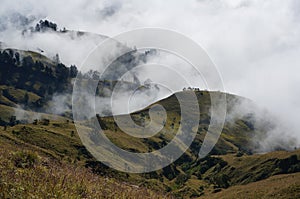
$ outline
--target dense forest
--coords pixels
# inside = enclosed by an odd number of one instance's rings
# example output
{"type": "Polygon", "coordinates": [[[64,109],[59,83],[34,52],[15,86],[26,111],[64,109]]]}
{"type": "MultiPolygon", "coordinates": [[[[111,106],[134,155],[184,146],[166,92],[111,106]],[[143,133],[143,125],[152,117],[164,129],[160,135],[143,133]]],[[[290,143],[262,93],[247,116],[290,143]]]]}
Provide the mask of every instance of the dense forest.
{"type": "Polygon", "coordinates": [[[35,93],[41,96],[45,97],[48,95],[52,95],[54,91],[57,92],[64,91],[69,89],[70,79],[76,77],[78,72],[76,66],[67,67],[63,64],[54,62],[50,64],[45,64],[38,60],[34,61],[33,57],[29,55],[25,55],[24,57],[17,51],[9,49],[0,52],[0,63],[1,67],[0,72],[0,84],[3,85],[13,86],[20,89],[24,89],[35,93]]]}

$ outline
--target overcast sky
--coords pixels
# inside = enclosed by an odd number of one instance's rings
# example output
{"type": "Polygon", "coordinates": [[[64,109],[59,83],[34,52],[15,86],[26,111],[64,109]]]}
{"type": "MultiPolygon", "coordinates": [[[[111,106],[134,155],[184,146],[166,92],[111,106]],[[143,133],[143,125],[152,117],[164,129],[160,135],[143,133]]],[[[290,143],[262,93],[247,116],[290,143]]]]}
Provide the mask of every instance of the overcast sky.
{"type": "MultiPolygon", "coordinates": [[[[300,0],[294,0],[200,0],[188,0],[184,1],[166,0],[137,1],[128,0],[124,1],[114,0],[110,1],[96,0],[45,0],[41,1],[35,0],[1,0],[0,10],[2,27],[7,26],[7,16],[17,12],[30,18],[32,15],[35,19],[46,18],[55,22],[61,27],[66,27],[70,29],[87,31],[109,36],[113,36],[121,32],[144,27],[157,27],[166,28],[180,32],[191,38],[204,48],[217,66],[223,78],[226,92],[232,93],[247,97],[268,108],[273,112],[282,117],[282,120],[286,120],[287,124],[299,127],[300,93],[300,0]]],[[[0,39],[9,37],[3,35],[0,39]]]]}

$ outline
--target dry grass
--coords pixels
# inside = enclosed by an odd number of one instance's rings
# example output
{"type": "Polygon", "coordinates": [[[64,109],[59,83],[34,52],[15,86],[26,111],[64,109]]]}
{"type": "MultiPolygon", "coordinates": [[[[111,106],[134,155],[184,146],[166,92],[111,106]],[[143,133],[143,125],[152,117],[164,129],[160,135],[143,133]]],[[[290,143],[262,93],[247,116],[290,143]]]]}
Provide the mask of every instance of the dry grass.
{"type": "Polygon", "coordinates": [[[86,168],[76,166],[51,160],[51,159],[39,156],[36,152],[20,149],[12,151],[6,145],[4,149],[1,145],[0,150],[0,198],[171,198],[165,195],[156,193],[148,189],[120,182],[113,179],[105,178],[94,174],[86,168]]]}

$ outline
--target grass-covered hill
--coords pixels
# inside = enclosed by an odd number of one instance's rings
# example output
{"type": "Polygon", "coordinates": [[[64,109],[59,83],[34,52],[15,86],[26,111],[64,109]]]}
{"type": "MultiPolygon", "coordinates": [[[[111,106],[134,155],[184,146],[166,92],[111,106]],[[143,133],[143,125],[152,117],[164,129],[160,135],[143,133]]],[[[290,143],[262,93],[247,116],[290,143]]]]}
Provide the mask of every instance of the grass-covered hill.
{"type": "MultiPolygon", "coordinates": [[[[56,198],[162,198],[172,197],[181,198],[278,198],[282,197],[291,198],[298,198],[300,183],[298,179],[300,170],[300,150],[285,151],[274,143],[274,148],[279,150],[270,153],[258,154],[259,144],[256,138],[263,138],[275,125],[266,118],[267,114],[257,118],[258,108],[250,101],[234,95],[227,94],[227,115],[225,125],[219,140],[214,148],[208,156],[202,159],[198,159],[198,153],[210,123],[210,94],[218,95],[219,92],[195,91],[200,109],[200,119],[196,137],[189,149],[181,157],[168,167],[154,172],[142,174],[129,174],[116,171],[108,168],[93,158],[83,145],[76,131],[72,118],[65,115],[50,114],[45,109],[55,92],[68,91],[72,88],[70,83],[78,71],[33,52],[14,50],[1,50],[0,57],[0,176],[0,197],[7,198],[39,198],[43,197],[56,198]],[[251,109],[239,109],[248,104],[251,109]]],[[[126,150],[134,152],[147,152],[156,150],[168,144],[179,127],[181,114],[177,98],[173,95],[154,103],[163,106],[167,112],[167,119],[162,130],[153,137],[143,139],[131,137],[118,127],[112,117],[97,117],[108,138],[118,146],[126,150]]],[[[149,114],[149,106],[130,115],[137,124],[146,124],[150,121],[149,114]]],[[[103,81],[99,83],[99,91],[108,83],[103,81]]],[[[181,91],[178,95],[188,95],[190,91],[181,91]]],[[[82,125],[89,124],[83,120],[82,125]]],[[[285,143],[291,147],[293,143],[285,143]]]]}
{"type": "MultiPolygon", "coordinates": [[[[40,118],[28,124],[19,124],[2,128],[0,138],[5,145],[11,145],[10,150],[15,145],[26,151],[32,151],[47,159],[51,162],[57,162],[60,164],[70,164],[80,168],[89,168],[92,172],[90,175],[100,176],[150,189],[160,193],[170,193],[177,197],[183,197],[187,198],[192,197],[209,196],[213,197],[215,192],[226,193],[227,189],[243,186],[281,174],[291,174],[300,171],[300,151],[288,152],[283,151],[263,154],[252,154],[253,144],[251,141],[252,135],[259,132],[254,123],[251,123],[244,118],[241,118],[233,123],[227,123],[216,146],[208,157],[198,160],[197,155],[200,147],[209,121],[209,114],[207,113],[209,101],[209,92],[200,90],[197,94],[202,112],[203,120],[201,120],[198,135],[188,151],[179,159],[173,164],[159,171],[139,175],[135,174],[126,174],[121,172],[117,172],[108,168],[94,159],[81,143],[71,119],[63,117],[46,114],[37,115],[39,114],[29,111],[23,111],[26,116],[40,118]]],[[[171,133],[178,128],[178,122],[175,118],[179,118],[177,107],[177,100],[172,96],[159,102],[157,102],[166,107],[170,119],[166,121],[165,127],[160,134],[148,139],[133,138],[121,131],[115,124],[111,117],[100,118],[105,130],[106,135],[118,146],[129,151],[144,152],[155,150],[167,144],[174,135],[171,133]]],[[[132,118],[138,123],[147,122],[148,116],[148,108],[132,114],[132,118]]],[[[1,115],[8,117],[15,113],[12,107],[1,105],[1,115]]],[[[231,101],[237,96],[229,96],[227,101],[231,101]]],[[[287,188],[294,189],[292,183],[290,188],[288,185],[287,188]]],[[[261,183],[268,182],[270,181],[263,181],[261,183]]]]}
{"type": "MultiPolygon", "coordinates": [[[[228,197],[238,193],[245,189],[255,189],[255,185],[262,186],[271,184],[275,187],[279,187],[274,194],[278,193],[282,196],[289,196],[296,195],[299,188],[299,182],[295,177],[300,170],[300,151],[280,151],[263,154],[247,154],[240,151],[231,151],[216,155],[211,154],[200,161],[190,150],[173,164],[159,171],[143,174],[127,174],[110,169],[94,159],[81,143],[72,121],[65,117],[50,118],[50,115],[42,115],[40,120],[27,124],[20,124],[10,127],[1,127],[0,133],[1,153],[1,178],[0,187],[6,196],[14,197],[18,195],[30,196],[34,195],[39,196],[47,194],[51,195],[66,196],[62,194],[80,197],[84,194],[92,198],[97,195],[106,194],[105,190],[117,197],[121,194],[125,197],[137,198],[139,194],[148,194],[149,198],[166,196],[170,195],[187,198],[194,197],[228,197]],[[287,183],[281,188],[282,180],[271,180],[280,178],[293,179],[292,183],[287,183]],[[30,175],[32,180],[28,180],[30,175]]],[[[135,149],[141,151],[153,149],[165,139],[159,138],[139,141],[128,137],[123,133],[117,131],[113,132],[106,130],[108,137],[121,147],[131,151],[135,149]]],[[[259,195],[271,197],[273,188],[268,191],[260,190],[259,195]]],[[[253,192],[242,192],[244,198],[252,196],[253,192]]],[[[221,145],[222,141],[218,141],[217,146],[221,145]]]]}
{"type": "MultiPolygon", "coordinates": [[[[267,153],[263,155],[255,154],[259,147],[255,140],[256,137],[263,137],[272,126],[266,121],[255,121],[255,109],[247,112],[236,118],[231,118],[233,113],[234,106],[241,103],[247,99],[232,95],[227,94],[227,119],[219,140],[209,156],[203,159],[198,158],[199,150],[202,144],[207,131],[210,120],[210,94],[218,95],[218,92],[196,91],[201,114],[198,131],[195,139],[188,150],[173,164],[159,171],[153,172],[146,175],[148,179],[159,179],[164,185],[166,190],[170,191],[177,196],[200,196],[216,192],[238,185],[242,185],[266,179],[273,175],[292,173],[300,171],[300,166],[299,151],[291,152],[281,152],[267,153]]],[[[166,145],[172,140],[180,125],[180,107],[176,96],[173,95],[152,105],[161,104],[167,111],[167,119],[162,130],[157,134],[150,138],[133,138],[120,130],[116,124],[112,117],[98,118],[108,138],[118,146],[126,150],[136,152],[147,152],[159,149],[166,145]]],[[[143,110],[131,114],[131,116],[137,124],[146,124],[150,122],[150,118],[148,112],[150,107],[143,110]]],[[[184,91],[176,94],[184,96],[193,91],[184,91]]]]}

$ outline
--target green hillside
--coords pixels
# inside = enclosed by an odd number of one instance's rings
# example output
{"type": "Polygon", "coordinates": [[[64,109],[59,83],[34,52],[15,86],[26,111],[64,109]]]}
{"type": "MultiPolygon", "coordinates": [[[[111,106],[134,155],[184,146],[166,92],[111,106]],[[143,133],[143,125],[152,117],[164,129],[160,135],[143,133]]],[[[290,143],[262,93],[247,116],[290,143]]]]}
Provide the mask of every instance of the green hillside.
{"type": "MultiPolygon", "coordinates": [[[[257,125],[256,115],[260,110],[251,101],[238,96],[227,94],[227,118],[221,135],[216,145],[208,156],[202,159],[198,159],[198,153],[208,129],[211,117],[210,108],[210,95],[219,95],[220,92],[198,91],[180,91],[177,95],[185,96],[195,92],[200,108],[200,119],[196,137],[187,151],[177,160],[172,164],[160,170],[142,174],[130,174],[116,171],[97,161],[83,145],[77,133],[74,123],[70,114],[55,115],[46,111],[51,104],[51,100],[55,92],[70,92],[72,87],[70,83],[76,70],[54,62],[47,58],[32,52],[23,52],[24,56],[20,60],[21,51],[15,50],[3,50],[0,55],[0,193],[2,198],[40,198],[46,195],[50,198],[95,198],[99,197],[132,198],[165,198],[169,197],[184,198],[231,198],[239,196],[246,198],[265,198],[296,197],[299,192],[299,181],[295,179],[300,171],[300,150],[288,151],[283,150],[262,154],[256,154],[258,146],[253,137],[262,137],[275,125],[267,119],[259,121],[261,125],[257,125]],[[245,102],[251,105],[251,110],[236,115],[232,114],[245,102]],[[261,186],[270,186],[275,187],[262,190],[261,186]],[[257,196],[249,192],[258,189],[257,196]],[[287,183],[286,179],[290,179],[292,183],[287,183]]],[[[112,117],[95,117],[90,120],[98,120],[108,138],[119,147],[132,152],[148,152],[157,150],[168,144],[174,137],[180,125],[181,111],[176,95],[172,95],[130,115],[137,125],[150,123],[149,110],[152,105],[161,105],[167,110],[167,119],[162,130],[151,138],[138,138],[132,137],[122,131],[116,124],[112,117]]],[[[116,81],[105,80],[98,83],[99,95],[104,87],[113,87],[116,81]]],[[[90,122],[86,120],[81,123],[81,128],[86,128],[90,122]]],[[[85,74],[81,74],[85,84],[90,80],[85,74]]],[[[191,116],[197,113],[190,107],[189,113],[191,116]]],[[[153,119],[158,121],[161,117],[157,115],[153,119]]],[[[134,83],[122,82],[129,85],[134,83]]]]}

